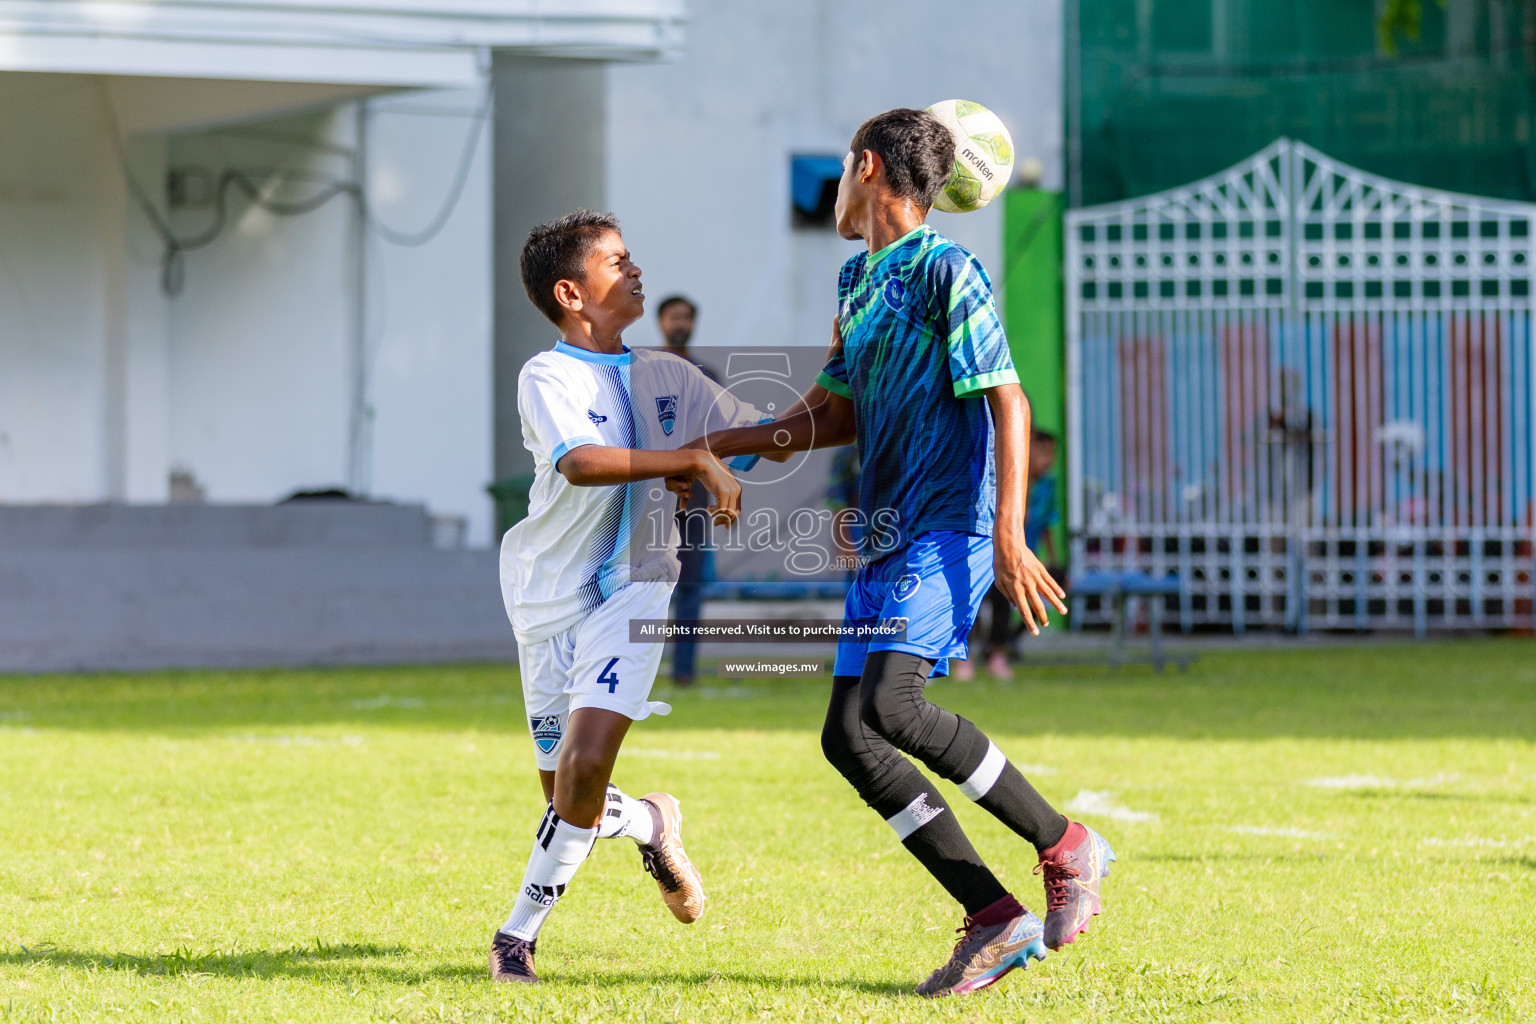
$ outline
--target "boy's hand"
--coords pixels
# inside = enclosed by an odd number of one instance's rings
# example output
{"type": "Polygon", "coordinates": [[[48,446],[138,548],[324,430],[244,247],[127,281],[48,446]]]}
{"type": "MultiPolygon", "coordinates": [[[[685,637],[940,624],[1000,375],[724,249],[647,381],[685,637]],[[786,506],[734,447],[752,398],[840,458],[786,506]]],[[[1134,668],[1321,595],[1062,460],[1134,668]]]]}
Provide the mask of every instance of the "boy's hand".
{"type": "Polygon", "coordinates": [[[692,478],[685,476],[672,476],[664,479],[664,484],[667,490],[677,495],[681,502],[685,503],[691,498],[692,478]]]}
{"type": "MultiPolygon", "coordinates": [[[[685,504],[691,497],[694,476],[681,475],[666,478],[664,482],[667,489],[677,495],[685,504]]],[[[697,451],[708,455],[712,455],[708,442],[708,434],[700,436],[680,446],[679,451],[697,451]]]]}
{"type": "Polygon", "coordinates": [[[1033,635],[1039,635],[1041,627],[1049,625],[1045,599],[1064,615],[1069,611],[1063,602],[1065,592],[1049,573],[1033,552],[1023,545],[1010,540],[995,546],[994,567],[996,585],[1020,612],[1033,635]]]}
{"type": "Polygon", "coordinates": [[[698,469],[694,476],[716,500],[707,508],[715,525],[728,526],[734,524],[740,512],[741,484],[724,464],[708,450],[700,450],[698,456],[698,469]]]}

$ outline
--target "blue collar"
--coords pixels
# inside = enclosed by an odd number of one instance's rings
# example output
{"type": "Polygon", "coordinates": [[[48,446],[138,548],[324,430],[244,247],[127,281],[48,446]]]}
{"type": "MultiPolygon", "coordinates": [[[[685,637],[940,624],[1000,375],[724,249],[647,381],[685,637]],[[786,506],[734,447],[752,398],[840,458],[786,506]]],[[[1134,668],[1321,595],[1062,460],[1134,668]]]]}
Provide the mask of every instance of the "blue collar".
{"type": "Polygon", "coordinates": [[[628,346],[624,346],[624,352],[617,354],[598,353],[568,344],[563,339],[556,342],[554,351],[567,355],[580,360],[605,365],[625,365],[634,362],[634,353],[628,346]]]}

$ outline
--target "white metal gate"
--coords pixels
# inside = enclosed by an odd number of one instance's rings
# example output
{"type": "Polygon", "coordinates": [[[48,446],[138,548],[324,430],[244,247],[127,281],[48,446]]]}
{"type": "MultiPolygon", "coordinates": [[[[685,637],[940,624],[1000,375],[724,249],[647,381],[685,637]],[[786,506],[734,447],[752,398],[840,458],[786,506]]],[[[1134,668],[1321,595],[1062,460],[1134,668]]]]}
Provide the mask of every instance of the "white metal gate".
{"type": "MultiPolygon", "coordinates": [[[[1531,330],[1536,206],[1434,191],[1366,174],[1285,138],[1228,171],[1178,189],[1067,214],[1068,465],[1073,568],[1178,573],[1181,625],[1390,628],[1530,626],[1533,622],[1533,394],[1536,372],[1531,330]]],[[[1104,612],[1089,601],[1082,610],[1090,621],[1104,612]]]]}

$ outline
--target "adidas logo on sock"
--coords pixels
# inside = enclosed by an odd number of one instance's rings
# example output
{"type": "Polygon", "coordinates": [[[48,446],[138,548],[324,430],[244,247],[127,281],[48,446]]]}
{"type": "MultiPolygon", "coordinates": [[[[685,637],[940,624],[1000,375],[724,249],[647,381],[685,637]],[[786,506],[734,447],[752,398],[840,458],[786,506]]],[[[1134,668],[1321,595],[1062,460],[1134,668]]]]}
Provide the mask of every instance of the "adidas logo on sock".
{"type": "Polygon", "coordinates": [[[542,906],[552,907],[565,890],[565,885],[550,886],[534,884],[530,884],[525,887],[524,894],[530,899],[542,906]]]}

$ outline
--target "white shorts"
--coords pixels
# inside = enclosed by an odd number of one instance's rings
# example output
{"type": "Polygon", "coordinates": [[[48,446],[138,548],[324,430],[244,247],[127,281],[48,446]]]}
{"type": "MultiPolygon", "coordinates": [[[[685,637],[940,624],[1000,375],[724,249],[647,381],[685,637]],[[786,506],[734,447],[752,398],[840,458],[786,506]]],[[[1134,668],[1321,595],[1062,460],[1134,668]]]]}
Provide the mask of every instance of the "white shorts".
{"type": "Polygon", "coordinates": [[[557,766],[570,713],[579,708],[594,707],[614,711],[636,721],[672,711],[670,705],[648,699],[660,665],[664,646],[661,642],[637,643],[630,642],[630,619],[667,619],[673,587],[670,582],[631,582],[562,633],[533,644],[519,644],[519,664],[525,703],[538,769],[553,771],[557,766]]]}

